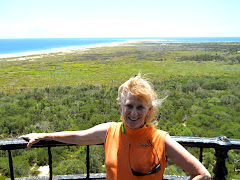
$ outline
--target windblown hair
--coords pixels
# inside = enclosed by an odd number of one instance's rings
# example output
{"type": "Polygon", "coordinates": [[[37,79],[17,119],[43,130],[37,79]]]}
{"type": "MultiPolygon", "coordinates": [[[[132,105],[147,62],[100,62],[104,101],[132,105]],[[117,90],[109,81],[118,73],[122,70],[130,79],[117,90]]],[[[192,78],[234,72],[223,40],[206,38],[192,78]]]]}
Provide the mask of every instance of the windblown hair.
{"type": "MultiPolygon", "coordinates": [[[[149,116],[147,118],[146,116],[146,121],[149,125],[154,127],[157,126],[158,122],[156,119],[155,119],[158,114],[158,106],[160,106],[162,101],[157,99],[157,95],[154,90],[152,84],[150,83],[146,80],[141,77],[141,74],[136,75],[136,76],[131,78],[124,83],[119,87],[118,93],[118,97],[117,99],[120,104],[122,104],[124,101],[127,95],[127,93],[131,93],[132,95],[136,96],[144,102],[145,101],[147,105],[149,105],[153,106],[153,107],[149,116]]],[[[123,117],[120,118],[123,120],[123,117]]]]}

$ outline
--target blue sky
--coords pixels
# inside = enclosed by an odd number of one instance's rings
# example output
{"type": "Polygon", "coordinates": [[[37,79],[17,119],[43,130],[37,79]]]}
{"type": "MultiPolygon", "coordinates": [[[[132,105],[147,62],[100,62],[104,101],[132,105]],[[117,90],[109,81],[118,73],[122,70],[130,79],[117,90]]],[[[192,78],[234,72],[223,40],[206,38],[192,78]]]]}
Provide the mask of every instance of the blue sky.
{"type": "Polygon", "coordinates": [[[0,0],[0,38],[42,38],[87,37],[240,37],[240,13],[239,9],[240,5],[240,0],[0,0]]]}

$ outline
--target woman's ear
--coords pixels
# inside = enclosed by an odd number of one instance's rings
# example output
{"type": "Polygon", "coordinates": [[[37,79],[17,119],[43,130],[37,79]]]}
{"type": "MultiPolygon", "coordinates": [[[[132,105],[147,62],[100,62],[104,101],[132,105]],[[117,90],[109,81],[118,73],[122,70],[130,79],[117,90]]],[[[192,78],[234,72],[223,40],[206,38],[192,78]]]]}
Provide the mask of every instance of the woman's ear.
{"type": "Polygon", "coordinates": [[[122,108],[120,103],[119,105],[119,109],[122,114],[122,108]]]}
{"type": "Polygon", "coordinates": [[[122,109],[121,104],[119,99],[118,101],[119,109],[122,114],[122,109]]]}
{"type": "Polygon", "coordinates": [[[153,106],[152,104],[149,108],[149,109],[147,113],[148,117],[151,113],[153,108],[153,106]]]}

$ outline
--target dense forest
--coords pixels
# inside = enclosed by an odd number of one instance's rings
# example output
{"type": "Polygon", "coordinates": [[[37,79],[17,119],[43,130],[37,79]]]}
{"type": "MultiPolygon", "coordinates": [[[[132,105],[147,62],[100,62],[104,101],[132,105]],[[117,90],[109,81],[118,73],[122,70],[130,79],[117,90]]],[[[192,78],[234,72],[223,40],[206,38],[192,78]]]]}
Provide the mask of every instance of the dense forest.
{"type": "MultiPolygon", "coordinates": [[[[118,86],[127,79],[140,71],[154,86],[160,98],[167,97],[159,109],[160,113],[157,118],[159,122],[157,128],[167,131],[173,136],[189,136],[212,137],[224,135],[230,138],[240,139],[240,43],[221,42],[171,43],[142,42],[138,44],[130,44],[125,46],[98,48],[81,53],[76,52],[68,54],[52,54],[33,61],[29,58],[23,61],[4,59],[0,61],[1,84],[0,91],[0,139],[15,138],[23,134],[34,132],[52,132],[70,130],[83,130],[104,122],[120,121],[120,115],[116,101],[118,86]]],[[[86,146],[72,146],[70,147],[59,147],[53,148],[53,174],[77,174],[86,172],[85,161],[86,146]]],[[[13,150],[14,167],[16,176],[37,176],[39,166],[47,165],[47,148],[27,150],[13,150]]],[[[91,146],[91,172],[105,172],[104,161],[104,150],[102,146],[91,146]]],[[[239,178],[240,161],[239,150],[231,150],[227,160],[228,178],[239,178]]],[[[215,162],[214,149],[204,149],[204,158],[203,163],[211,173],[215,162]]],[[[6,152],[0,151],[0,178],[9,177],[8,161],[6,152]]],[[[164,174],[175,174],[184,175],[186,174],[170,162],[164,174]]],[[[197,157],[199,149],[195,148],[187,149],[197,157]]]]}

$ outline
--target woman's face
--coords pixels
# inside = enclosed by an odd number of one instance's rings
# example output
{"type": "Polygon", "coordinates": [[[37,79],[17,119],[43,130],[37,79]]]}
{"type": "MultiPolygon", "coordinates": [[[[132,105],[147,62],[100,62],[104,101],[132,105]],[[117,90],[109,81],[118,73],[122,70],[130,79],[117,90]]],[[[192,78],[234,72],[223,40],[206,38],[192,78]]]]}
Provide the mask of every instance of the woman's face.
{"type": "Polygon", "coordinates": [[[152,107],[151,105],[147,105],[146,102],[143,101],[136,96],[132,95],[131,93],[127,93],[127,95],[123,101],[119,106],[119,108],[122,114],[124,120],[128,127],[132,129],[137,129],[143,127],[145,122],[146,116],[149,115],[152,109],[152,107]]]}

